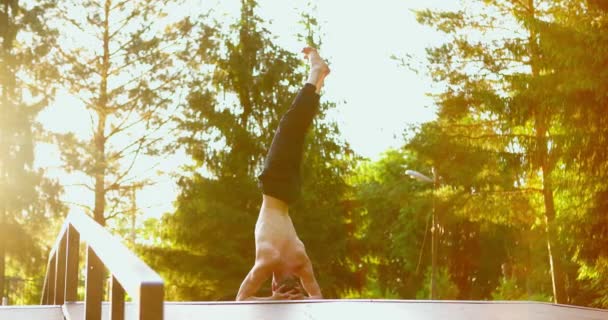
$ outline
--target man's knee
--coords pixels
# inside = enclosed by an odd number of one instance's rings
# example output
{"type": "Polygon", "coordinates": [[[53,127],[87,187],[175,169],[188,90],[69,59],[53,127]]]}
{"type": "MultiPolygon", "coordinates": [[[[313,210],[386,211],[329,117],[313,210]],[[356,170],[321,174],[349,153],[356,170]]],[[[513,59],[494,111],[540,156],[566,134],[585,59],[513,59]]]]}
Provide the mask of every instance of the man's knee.
{"type": "Polygon", "coordinates": [[[270,200],[269,204],[280,204],[278,200],[288,205],[292,203],[298,198],[300,191],[300,184],[299,177],[292,173],[273,172],[272,170],[265,170],[259,177],[259,184],[262,190],[262,193],[267,197],[276,199],[276,201],[270,200]]]}

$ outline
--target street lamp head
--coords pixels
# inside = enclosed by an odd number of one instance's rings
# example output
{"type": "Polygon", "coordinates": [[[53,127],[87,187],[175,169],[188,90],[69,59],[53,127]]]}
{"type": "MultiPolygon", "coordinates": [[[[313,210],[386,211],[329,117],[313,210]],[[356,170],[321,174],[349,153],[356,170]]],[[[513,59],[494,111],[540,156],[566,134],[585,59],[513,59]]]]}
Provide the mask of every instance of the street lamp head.
{"type": "Polygon", "coordinates": [[[419,172],[412,170],[407,170],[406,169],[405,174],[416,180],[428,183],[433,183],[434,181],[434,180],[419,172]]]}

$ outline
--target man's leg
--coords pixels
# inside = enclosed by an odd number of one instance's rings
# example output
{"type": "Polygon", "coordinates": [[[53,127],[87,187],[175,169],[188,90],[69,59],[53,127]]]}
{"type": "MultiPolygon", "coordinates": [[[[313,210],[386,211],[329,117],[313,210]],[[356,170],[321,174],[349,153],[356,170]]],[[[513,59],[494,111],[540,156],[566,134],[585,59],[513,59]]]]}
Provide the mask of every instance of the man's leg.
{"type": "Polygon", "coordinates": [[[309,57],[311,64],[311,71],[307,82],[297,95],[288,111],[283,115],[276,132],[264,164],[264,169],[259,178],[264,195],[270,196],[284,202],[288,205],[295,201],[299,195],[301,182],[300,169],[303,153],[305,136],[319,107],[319,93],[325,77],[329,72],[329,68],[314,49],[308,47],[302,51],[309,57]]]}
{"type": "Polygon", "coordinates": [[[291,106],[281,119],[265,161],[263,171],[259,178],[263,193],[283,201],[287,204],[290,204],[298,197],[300,188],[300,168],[303,154],[304,142],[307,131],[310,126],[319,106],[319,95],[315,92],[316,88],[311,84],[306,84],[297,95],[291,106]]]}

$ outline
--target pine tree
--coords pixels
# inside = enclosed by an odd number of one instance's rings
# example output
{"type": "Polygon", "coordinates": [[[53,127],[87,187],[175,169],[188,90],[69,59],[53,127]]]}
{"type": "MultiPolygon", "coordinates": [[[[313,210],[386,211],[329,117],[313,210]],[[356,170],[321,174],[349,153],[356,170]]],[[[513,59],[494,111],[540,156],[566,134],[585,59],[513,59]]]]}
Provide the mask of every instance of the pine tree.
{"type": "Polygon", "coordinates": [[[0,1],[0,254],[0,298],[12,293],[5,281],[7,266],[16,276],[25,277],[38,276],[44,267],[44,251],[46,228],[53,225],[48,221],[55,215],[61,215],[61,206],[56,200],[61,189],[52,181],[45,178],[42,170],[34,169],[34,146],[41,133],[35,119],[40,110],[47,106],[53,94],[53,82],[57,77],[56,70],[50,61],[51,53],[55,43],[56,32],[48,27],[45,22],[54,4],[50,1],[39,1],[34,5],[13,0],[0,1]]]}
{"type": "Polygon", "coordinates": [[[63,79],[69,91],[79,99],[90,114],[90,119],[79,119],[91,123],[90,137],[82,141],[73,133],[57,134],[57,140],[67,172],[79,172],[91,178],[92,184],[86,184],[86,188],[94,194],[94,206],[89,209],[96,221],[103,225],[112,217],[120,217],[128,205],[124,203],[133,187],[148,183],[143,173],[152,168],[140,168],[144,156],[156,156],[160,153],[159,142],[168,136],[167,122],[172,109],[176,106],[184,74],[185,65],[177,63],[177,57],[190,54],[188,34],[192,27],[191,22],[186,18],[177,22],[168,21],[167,11],[169,6],[179,4],[169,0],[137,1],[90,0],[86,1],[62,1],[59,5],[59,20],[65,27],[60,50],[62,59],[63,79]]]}
{"type": "Polygon", "coordinates": [[[560,250],[557,234],[555,200],[555,169],[559,159],[559,111],[552,93],[557,88],[546,57],[538,30],[550,13],[551,3],[546,1],[501,1],[467,2],[476,10],[447,13],[419,12],[419,20],[451,35],[452,41],[440,47],[429,50],[430,72],[435,80],[446,84],[445,91],[437,96],[439,107],[439,124],[443,135],[433,142],[464,150],[458,164],[466,164],[467,168],[448,168],[459,154],[448,148],[434,155],[434,163],[442,167],[446,176],[448,171],[464,173],[469,177],[464,189],[469,204],[477,203],[483,211],[490,205],[499,203],[508,221],[522,220],[534,223],[536,212],[541,214],[542,224],[536,226],[545,230],[545,240],[554,302],[565,302],[564,273],[561,269],[562,262],[567,261],[567,254],[560,250]],[[481,35],[500,34],[494,37],[481,35]],[[476,153],[477,157],[469,158],[476,153]]]}
{"type": "Polygon", "coordinates": [[[540,242],[544,242],[551,279],[552,300],[558,302],[605,306],[605,290],[600,289],[605,268],[606,245],[604,210],[606,166],[608,159],[606,144],[606,78],[603,72],[608,49],[605,44],[606,8],[598,1],[569,0],[557,1],[521,1],[469,1],[474,10],[448,13],[421,12],[418,19],[451,35],[453,40],[444,46],[429,50],[430,71],[435,80],[446,85],[442,93],[438,95],[439,119],[413,140],[412,147],[436,162],[449,163],[442,172],[455,187],[463,188],[462,199],[452,210],[473,219],[502,220],[511,228],[516,227],[516,246],[509,250],[511,275],[503,275],[500,289],[503,295],[515,283],[527,297],[542,298],[548,285],[538,281],[547,269],[535,267],[540,242]]]}
{"type": "MultiPolygon", "coordinates": [[[[201,31],[197,70],[210,70],[191,83],[188,107],[178,121],[182,135],[179,140],[195,163],[179,181],[180,193],[176,202],[176,212],[164,216],[162,222],[162,235],[166,243],[154,253],[152,249],[147,249],[150,261],[170,282],[168,296],[174,299],[233,299],[243,278],[254,261],[253,230],[261,202],[261,193],[256,179],[280,118],[304,83],[302,58],[277,46],[272,40],[263,22],[255,13],[256,1],[243,0],[239,19],[225,30],[208,23],[201,31]],[[176,257],[180,258],[179,266],[174,262],[176,257]]],[[[347,187],[341,176],[348,169],[348,147],[339,140],[336,125],[323,120],[324,114],[332,105],[324,103],[309,138],[302,172],[304,180],[302,201],[290,210],[298,233],[306,244],[322,286],[327,283],[323,293],[330,296],[336,292],[329,284],[340,275],[340,263],[345,234],[341,196],[347,187]]]]}
{"type": "Polygon", "coordinates": [[[604,1],[563,0],[555,2],[551,22],[540,24],[538,28],[541,49],[545,58],[552,67],[552,73],[555,84],[554,101],[560,107],[558,117],[561,127],[559,143],[563,148],[558,166],[563,179],[556,198],[556,206],[571,213],[562,217],[563,246],[573,253],[571,260],[576,261],[579,268],[571,270],[572,288],[567,292],[573,303],[604,307],[608,306],[608,293],[605,289],[608,254],[606,250],[608,243],[606,217],[606,186],[608,155],[608,125],[607,101],[605,94],[608,83],[604,67],[608,61],[608,48],[606,40],[606,30],[608,15],[604,1]]]}

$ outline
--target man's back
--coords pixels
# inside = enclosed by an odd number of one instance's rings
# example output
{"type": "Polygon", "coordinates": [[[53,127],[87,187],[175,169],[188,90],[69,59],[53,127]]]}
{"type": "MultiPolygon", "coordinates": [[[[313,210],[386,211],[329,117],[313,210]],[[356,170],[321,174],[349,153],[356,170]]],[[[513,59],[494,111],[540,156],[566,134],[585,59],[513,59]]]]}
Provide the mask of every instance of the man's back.
{"type": "Polygon", "coordinates": [[[277,265],[277,269],[294,272],[305,262],[306,254],[304,244],[298,237],[290,217],[287,212],[278,208],[266,207],[262,206],[256,225],[255,230],[256,260],[260,258],[260,254],[269,256],[267,258],[277,265]]]}

